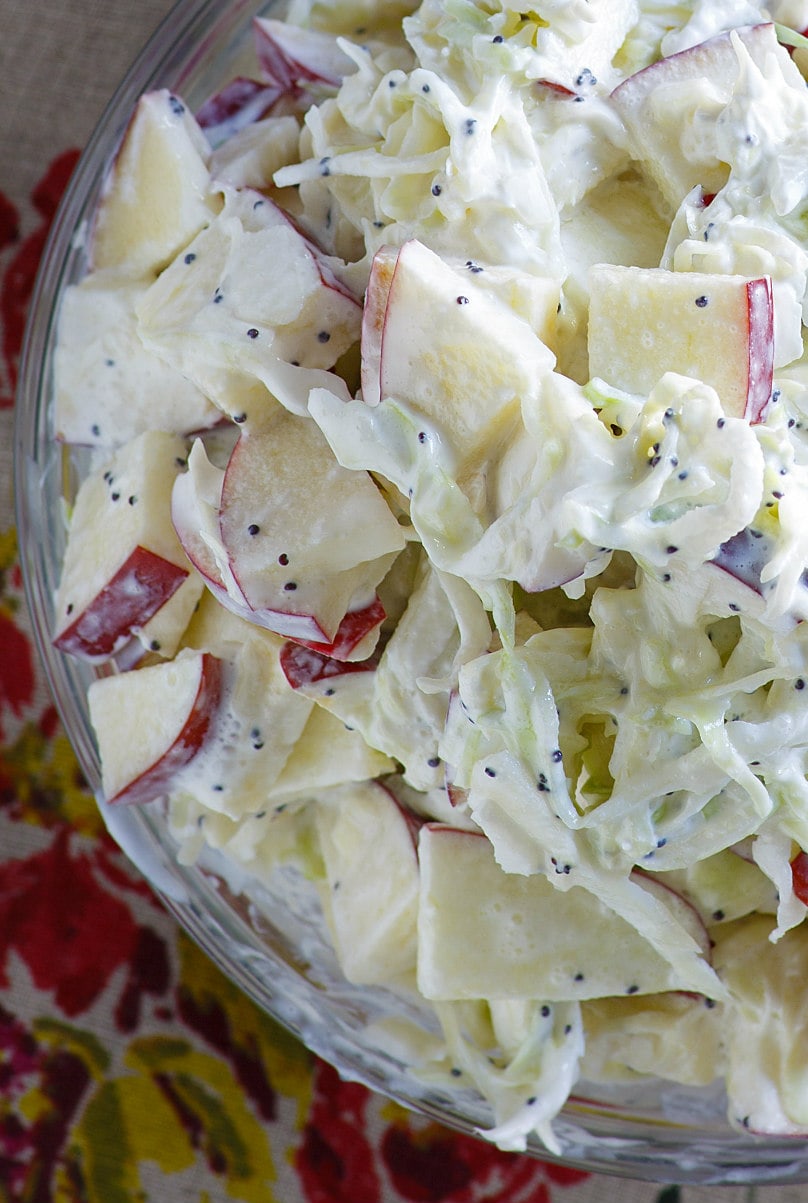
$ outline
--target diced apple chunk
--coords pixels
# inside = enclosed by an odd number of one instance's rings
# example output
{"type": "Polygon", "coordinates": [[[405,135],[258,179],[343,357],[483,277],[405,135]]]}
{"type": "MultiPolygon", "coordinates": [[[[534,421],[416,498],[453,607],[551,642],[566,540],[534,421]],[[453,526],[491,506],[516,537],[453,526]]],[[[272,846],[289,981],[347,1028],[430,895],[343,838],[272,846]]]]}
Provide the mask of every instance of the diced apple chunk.
{"type": "Polygon", "coordinates": [[[150,802],[171,791],[180,779],[182,772],[201,751],[212,734],[223,691],[222,662],[207,653],[182,652],[173,660],[133,671],[96,679],[90,686],[88,694],[91,720],[97,736],[102,768],[102,789],[109,804],[150,802]]]}
{"type": "Polygon", "coordinates": [[[291,637],[331,644],[347,613],[370,606],[377,586],[405,542],[398,523],[369,475],[340,467],[314,421],[281,410],[262,424],[246,424],[227,466],[221,496],[220,533],[234,579],[255,616],[254,620],[291,637]]]}
{"type": "MultiPolygon", "coordinates": [[[[489,290],[484,283],[487,269],[471,262],[461,267],[452,266],[415,239],[396,250],[384,246],[375,257],[367,289],[362,334],[362,391],[364,400],[373,406],[389,396],[408,404],[442,432],[461,456],[469,456],[517,411],[520,396],[534,388],[536,380],[553,368],[554,356],[528,321],[502,300],[494,284],[489,290]]],[[[554,292],[550,306],[532,305],[527,308],[535,315],[549,308],[554,312],[558,297],[554,292]]],[[[518,287],[511,281],[511,293],[518,287]]]]}
{"type": "Polygon", "coordinates": [[[63,651],[94,661],[107,660],[134,638],[141,637],[149,622],[162,615],[160,649],[163,656],[174,653],[202,588],[179,543],[169,515],[172,483],[185,462],[185,443],[180,437],[152,430],[122,447],[107,464],[84,479],[75,501],[56,602],[55,645],[63,651]]]}
{"type": "Polygon", "coordinates": [[[759,279],[599,264],[590,269],[589,356],[590,375],[630,393],[647,394],[667,370],[695,378],[715,388],[726,414],[757,422],[763,417],[771,397],[773,374],[773,304],[770,278],[759,279]]]}
{"type": "Polygon", "coordinates": [[[542,875],[526,876],[504,872],[497,864],[491,844],[484,835],[429,824],[422,829],[419,844],[421,887],[418,926],[418,984],[425,997],[438,1000],[485,998],[540,998],[550,1001],[652,993],[675,988],[680,984],[669,963],[628,923],[581,886],[559,891],[542,875]]]}
{"type": "Polygon", "coordinates": [[[138,334],[135,306],[147,285],[107,272],[96,272],[66,290],[61,306],[54,362],[54,402],[56,437],[72,444],[117,446],[152,428],[184,434],[207,428],[222,418],[220,412],[194,384],[144,346],[138,334]]]}
{"type": "Polygon", "coordinates": [[[387,984],[415,969],[418,895],[418,863],[410,826],[396,800],[384,787],[372,781],[341,787],[323,796],[316,807],[315,824],[326,869],[327,887],[326,910],[341,968],[349,981],[359,984],[387,984]]]}
{"type": "Polygon", "coordinates": [[[162,89],[141,96],[112,169],[91,233],[91,261],[94,269],[113,267],[130,277],[145,277],[158,273],[212,218],[220,203],[209,190],[208,143],[186,106],[168,90],[162,89]]]}

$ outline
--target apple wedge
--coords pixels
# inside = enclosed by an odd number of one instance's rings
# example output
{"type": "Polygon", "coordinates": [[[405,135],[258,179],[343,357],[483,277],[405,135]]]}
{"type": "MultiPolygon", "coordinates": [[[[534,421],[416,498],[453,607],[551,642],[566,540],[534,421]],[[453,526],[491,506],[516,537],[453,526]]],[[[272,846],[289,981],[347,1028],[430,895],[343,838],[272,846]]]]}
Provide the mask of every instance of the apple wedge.
{"type": "Polygon", "coordinates": [[[56,437],[72,445],[117,446],[152,428],[186,435],[209,427],[221,420],[221,413],[192,382],[145,347],[137,332],[136,306],[147,285],[121,277],[116,272],[96,271],[66,290],[60,307],[58,333],[54,359],[54,401],[56,437]]]}
{"type": "Polygon", "coordinates": [[[222,661],[207,653],[183,651],[173,660],[129,672],[99,678],[91,683],[88,693],[91,720],[96,734],[102,766],[102,790],[108,804],[151,802],[176,788],[184,771],[200,753],[212,737],[224,690],[222,661]]]}
{"type": "Polygon", "coordinates": [[[220,536],[234,581],[255,616],[253,620],[289,637],[331,645],[347,614],[364,610],[371,626],[378,624],[373,604],[376,587],[406,543],[400,527],[369,474],[341,468],[313,420],[280,410],[261,423],[247,423],[229,459],[222,487],[219,521],[220,536]]]}
{"type": "Polygon", "coordinates": [[[559,891],[542,875],[526,876],[504,872],[494,858],[493,847],[484,835],[430,823],[421,830],[419,845],[421,880],[418,926],[418,985],[425,997],[437,1000],[460,999],[537,998],[555,1001],[654,993],[681,986],[668,961],[628,923],[581,886],[559,891]]]}
{"type": "Polygon", "coordinates": [[[727,181],[728,166],[719,159],[713,134],[719,116],[730,100],[741,70],[738,41],[761,70],[774,55],[787,83],[804,90],[804,82],[785,49],[778,44],[774,25],[766,23],[744,27],[725,33],[656,62],[624,80],[612,93],[611,98],[629,133],[634,154],[674,212],[688,193],[699,184],[707,195],[717,193],[727,181]]]}
{"type": "MultiPolygon", "coordinates": [[[[372,406],[389,397],[405,402],[436,427],[461,457],[467,458],[492,438],[496,430],[518,412],[519,397],[534,390],[536,380],[552,369],[554,357],[539,335],[547,333],[545,318],[539,333],[499,295],[496,284],[485,285],[489,271],[493,282],[497,272],[470,261],[461,267],[450,265],[417,240],[409,240],[398,251],[384,246],[375,255],[366,294],[362,333],[362,397],[372,406]]],[[[558,298],[555,290],[544,307],[554,313],[558,298]]]]}
{"type": "Polygon", "coordinates": [[[60,583],[57,591],[54,643],[60,650],[97,663],[111,658],[134,638],[167,657],[174,653],[202,589],[202,582],[191,569],[170,520],[170,500],[173,481],[185,463],[186,444],[180,437],[152,430],[123,446],[106,465],[87,476],[78,491],[72,515],[60,583]]]}
{"type": "Polygon", "coordinates": [[[321,796],[315,808],[315,826],[326,870],[325,911],[342,971],[348,980],[356,984],[388,984],[415,970],[419,879],[418,861],[410,825],[396,799],[382,786],[372,781],[339,787],[321,796]]]}
{"type": "Polygon", "coordinates": [[[155,276],[211,220],[221,202],[209,189],[208,161],[210,150],[206,138],[183,102],[164,88],[141,96],[115,161],[91,230],[90,256],[92,269],[114,268],[129,277],[155,276]]]}
{"type": "Polygon", "coordinates": [[[601,264],[592,267],[589,276],[590,301],[588,343],[590,375],[630,393],[647,395],[666,371],[699,379],[715,389],[726,413],[753,423],[761,421],[771,400],[774,356],[774,316],[770,277],[749,280],[743,276],[717,275],[601,264]]]}

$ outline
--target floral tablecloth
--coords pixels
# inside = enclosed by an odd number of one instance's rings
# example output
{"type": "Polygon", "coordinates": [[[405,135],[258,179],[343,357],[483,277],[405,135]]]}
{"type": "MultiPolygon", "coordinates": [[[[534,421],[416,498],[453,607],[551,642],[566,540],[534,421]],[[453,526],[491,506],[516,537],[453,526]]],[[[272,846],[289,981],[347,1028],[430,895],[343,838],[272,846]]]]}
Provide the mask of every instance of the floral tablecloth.
{"type": "MultiPolygon", "coordinates": [[[[342,1083],[330,1067],[314,1058],[230,985],[186,936],[111,842],[83,783],[38,669],[25,609],[14,530],[11,461],[14,388],[27,305],[49,222],[85,139],[130,60],[168,9],[167,0],[0,0],[0,1200],[33,1203],[214,1203],[228,1199],[265,1203],[583,1203],[612,1199],[635,1203],[688,1203],[732,1197],[742,1203],[752,1196],[740,1188],[660,1187],[599,1177],[501,1152],[413,1117],[356,1085],[342,1083]]],[[[808,1187],[760,1187],[758,1203],[793,1203],[808,1196],[808,1187]]]]}

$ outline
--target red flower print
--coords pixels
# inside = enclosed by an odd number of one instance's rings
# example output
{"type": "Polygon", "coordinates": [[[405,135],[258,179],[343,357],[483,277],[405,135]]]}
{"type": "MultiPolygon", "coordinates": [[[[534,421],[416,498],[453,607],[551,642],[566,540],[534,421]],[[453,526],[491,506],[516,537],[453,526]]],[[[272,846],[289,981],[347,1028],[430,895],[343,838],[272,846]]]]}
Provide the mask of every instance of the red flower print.
{"type": "Polygon", "coordinates": [[[130,964],[139,945],[139,930],[127,906],[97,883],[89,858],[71,852],[69,828],[59,828],[52,844],[44,851],[24,859],[10,860],[0,863],[0,988],[8,983],[4,969],[12,949],[26,965],[38,990],[51,990],[60,1009],[71,1018],[89,1007],[105,988],[119,966],[130,964]]]}
{"type": "Polygon", "coordinates": [[[552,1195],[547,1181],[569,1186],[588,1177],[585,1173],[545,1162],[528,1156],[503,1152],[482,1140],[450,1132],[435,1124],[419,1127],[409,1121],[388,1126],[381,1141],[381,1155],[395,1187],[401,1196],[412,1203],[551,1203],[552,1195]]]}
{"type": "MultiPolygon", "coordinates": [[[[0,328],[2,332],[2,371],[0,375],[0,408],[7,408],[13,405],[26,316],[43,247],[60,199],[79,156],[79,150],[69,149],[57,156],[31,194],[31,201],[42,219],[38,227],[22,241],[5,270],[0,287],[0,328]]],[[[8,198],[0,193],[0,251],[19,237],[19,215],[8,198]]]]}
{"type": "Polygon", "coordinates": [[[5,735],[2,722],[2,710],[9,707],[18,716],[24,707],[32,702],[34,691],[34,668],[31,650],[28,638],[15,624],[8,614],[0,609],[0,740],[4,739],[5,735]]]}
{"type": "Polygon", "coordinates": [[[305,1129],[303,1142],[296,1155],[296,1167],[301,1179],[308,1203],[379,1203],[381,1196],[380,1184],[374,1167],[373,1152],[365,1134],[365,1115],[369,1094],[365,1088],[356,1084],[343,1082],[333,1068],[319,1061],[315,1073],[315,1097],[305,1129]]]}

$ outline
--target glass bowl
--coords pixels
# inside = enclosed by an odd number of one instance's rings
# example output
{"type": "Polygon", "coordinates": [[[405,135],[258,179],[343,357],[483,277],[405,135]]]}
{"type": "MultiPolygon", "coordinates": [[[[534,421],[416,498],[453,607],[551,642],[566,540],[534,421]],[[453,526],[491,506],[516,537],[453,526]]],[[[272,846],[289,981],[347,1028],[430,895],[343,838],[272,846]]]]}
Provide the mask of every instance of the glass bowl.
{"type": "MultiPolygon", "coordinates": [[[[86,466],[82,454],[55,443],[52,420],[52,372],[56,322],[62,292],[85,272],[84,232],[99,199],[102,183],[139,94],[164,85],[179,93],[193,109],[239,72],[252,47],[251,22],[254,15],[280,15],[280,4],[249,0],[182,0],[152,37],[117,90],[85,150],[52,227],[33,298],[21,368],[15,431],[16,501],[21,563],[39,654],[64,725],[113,837],[153,886],[173,914],[215,962],[251,998],[346,1076],[465,1134],[492,1125],[492,1113],[480,1097],[468,1091],[445,1092],[425,1083],[386,1036],[386,1019],[403,1019],[430,1032],[431,1016],[414,1002],[383,990],[351,987],[342,977],[311,900],[298,883],[281,878],[268,886],[224,876],[213,855],[193,866],[180,864],[160,806],[107,808],[100,797],[100,768],[85,697],[94,669],[57,653],[51,644],[53,602],[66,540],[62,507],[86,466]]],[[[808,1141],[748,1136],[727,1126],[721,1089],[695,1090],[651,1082],[628,1090],[581,1083],[554,1126],[565,1162],[592,1171],[662,1182],[693,1183],[798,1182],[808,1180],[808,1141]]],[[[546,1160],[548,1151],[536,1140],[527,1151],[546,1160]]]]}

